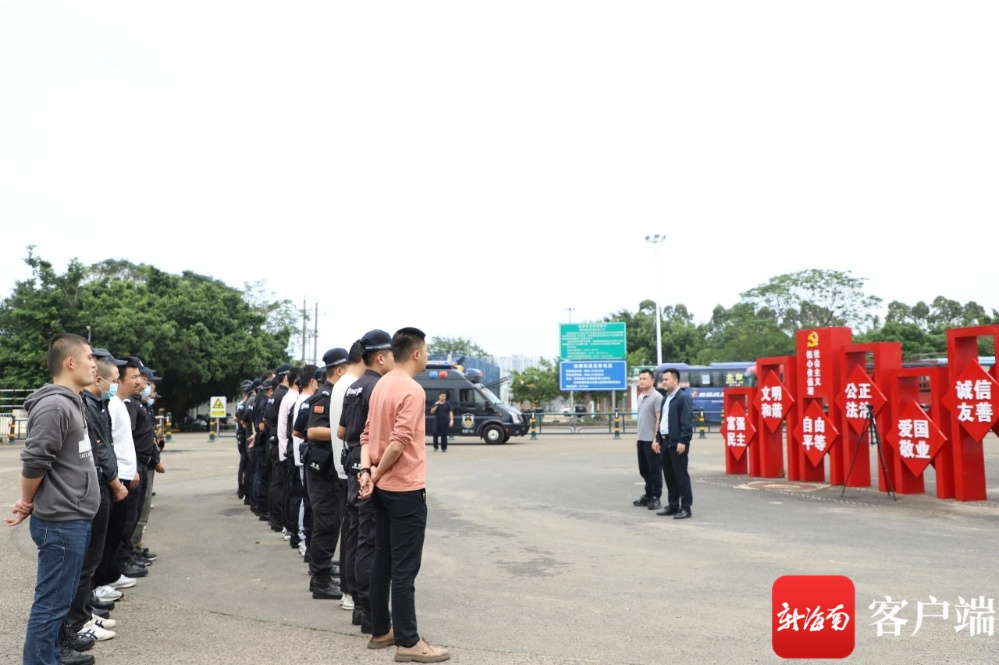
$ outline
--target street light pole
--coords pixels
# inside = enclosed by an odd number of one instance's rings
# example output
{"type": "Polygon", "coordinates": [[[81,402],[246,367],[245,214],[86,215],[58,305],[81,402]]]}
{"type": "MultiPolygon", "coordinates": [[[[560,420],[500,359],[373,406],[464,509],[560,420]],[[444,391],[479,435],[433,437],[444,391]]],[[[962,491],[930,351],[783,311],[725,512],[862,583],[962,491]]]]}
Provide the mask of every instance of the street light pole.
{"type": "Polygon", "coordinates": [[[661,310],[659,304],[659,298],[660,282],[658,270],[658,248],[661,243],[665,242],[666,238],[665,234],[655,234],[651,236],[646,235],[644,240],[648,243],[653,245],[654,257],[654,268],[656,291],[654,298],[656,309],[655,323],[656,325],[656,348],[657,366],[662,364],[662,344],[661,321],[661,310]]]}
{"type": "Polygon", "coordinates": [[[567,307],[566,309],[568,312],[568,322],[571,323],[572,321],[572,312],[577,308],[571,307],[567,307]]]}

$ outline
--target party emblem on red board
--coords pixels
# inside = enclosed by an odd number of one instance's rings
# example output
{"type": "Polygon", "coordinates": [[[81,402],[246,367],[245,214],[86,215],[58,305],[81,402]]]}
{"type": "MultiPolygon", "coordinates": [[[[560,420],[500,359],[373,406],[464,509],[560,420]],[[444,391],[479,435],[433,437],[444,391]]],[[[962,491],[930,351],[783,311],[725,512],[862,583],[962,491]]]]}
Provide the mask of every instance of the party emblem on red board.
{"type": "Polygon", "coordinates": [[[981,441],[999,418],[999,384],[976,361],[968,365],[951,387],[952,388],[943,399],[944,404],[955,415],[960,426],[977,441],[981,441]]]}
{"type": "Polygon", "coordinates": [[[946,442],[946,438],[917,402],[911,400],[904,405],[895,419],[885,437],[894,447],[903,461],[914,475],[920,476],[946,442]]]}
{"type": "Polygon", "coordinates": [[[732,453],[736,460],[741,459],[756,432],[755,428],[752,424],[751,419],[747,417],[746,411],[741,402],[735,402],[730,408],[723,421],[721,429],[723,438],[727,447],[732,453]]]}
{"type": "Polygon", "coordinates": [[[775,372],[769,371],[764,378],[757,392],[756,404],[759,409],[764,422],[768,429],[772,432],[780,428],[788,412],[794,401],[787,388],[780,380],[775,372]]]}
{"type": "Polygon", "coordinates": [[[795,433],[805,450],[807,456],[813,465],[819,465],[830,446],[838,436],[838,430],[833,426],[832,422],[825,413],[819,401],[813,400],[805,411],[795,433]]]}
{"type": "Polygon", "coordinates": [[[860,366],[856,366],[849,376],[843,388],[837,398],[837,403],[843,410],[848,423],[851,429],[859,434],[866,428],[868,420],[868,404],[872,407],[875,415],[879,414],[886,401],[883,394],[872,380],[860,366]]]}

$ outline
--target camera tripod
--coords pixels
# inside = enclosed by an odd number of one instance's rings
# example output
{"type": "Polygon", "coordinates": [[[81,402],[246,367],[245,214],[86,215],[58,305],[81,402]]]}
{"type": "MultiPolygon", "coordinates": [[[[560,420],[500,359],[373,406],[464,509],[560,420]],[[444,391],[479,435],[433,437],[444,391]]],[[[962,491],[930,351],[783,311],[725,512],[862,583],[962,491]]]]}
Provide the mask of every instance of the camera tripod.
{"type": "MultiPolygon", "coordinates": [[[[897,502],[897,496],[894,489],[890,472],[880,439],[873,407],[871,404],[866,404],[867,415],[865,428],[859,436],[846,477],[847,480],[851,475],[865,435],[870,436],[870,446],[877,446],[881,472],[885,479],[887,488],[885,492],[897,502]]],[[[841,494],[841,498],[845,495],[846,485],[846,479],[841,494]]]]}

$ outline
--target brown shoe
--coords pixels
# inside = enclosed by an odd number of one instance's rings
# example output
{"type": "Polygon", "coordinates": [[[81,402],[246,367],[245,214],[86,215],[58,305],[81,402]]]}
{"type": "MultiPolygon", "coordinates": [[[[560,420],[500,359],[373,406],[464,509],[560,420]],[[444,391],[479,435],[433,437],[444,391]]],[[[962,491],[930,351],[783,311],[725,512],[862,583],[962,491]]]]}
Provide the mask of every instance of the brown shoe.
{"type": "Polygon", "coordinates": [[[450,659],[450,653],[447,648],[430,645],[426,640],[421,639],[416,645],[409,647],[398,646],[395,658],[395,662],[406,662],[429,663],[444,661],[450,659]]]}
{"type": "Polygon", "coordinates": [[[385,635],[378,637],[373,636],[368,640],[367,647],[369,649],[377,649],[386,648],[394,644],[394,632],[391,628],[385,635]]]}

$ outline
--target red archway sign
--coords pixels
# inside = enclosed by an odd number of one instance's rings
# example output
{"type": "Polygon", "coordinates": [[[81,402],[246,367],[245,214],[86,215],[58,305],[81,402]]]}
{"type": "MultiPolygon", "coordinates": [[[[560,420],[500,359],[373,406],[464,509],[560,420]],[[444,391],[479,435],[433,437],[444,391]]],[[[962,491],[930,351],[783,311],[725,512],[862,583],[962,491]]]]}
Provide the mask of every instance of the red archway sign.
{"type": "Polygon", "coordinates": [[[893,446],[899,457],[915,477],[919,477],[948,440],[918,403],[911,400],[905,403],[892,423],[885,437],[893,446]]]}
{"type": "Polygon", "coordinates": [[[971,362],[963,371],[944,397],[943,402],[955,417],[961,428],[977,441],[981,441],[999,420],[999,383],[976,362],[971,362]]]}
{"type": "Polygon", "coordinates": [[[721,429],[723,440],[736,461],[741,459],[756,433],[756,430],[741,403],[735,402],[726,414],[721,429]]]}
{"type": "Polygon", "coordinates": [[[810,462],[815,466],[821,465],[822,459],[829,449],[829,444],[837,439],[839,432],[825,413],[818,400],[812,400],[803,415],[795,433],[810,462]]]}
{"type": "Polygon", "coordinates": [[[787,388],[780,380],[776,373],[769,371],[758,388],[756,403],[764,423],[771,432],[777,431],[782,425],[790,408],[794,401],[787,388]]]}
{"type": "Polygon", "coordinates": [[[843,411],[849,427],[857,434],[862,433],[867,426],[868,420],[867,404],[872,406],[875,416],[879,415],[887,400],[879,388],[858,364],[850,374],[836,399],[837,403],[843,411]]]}

